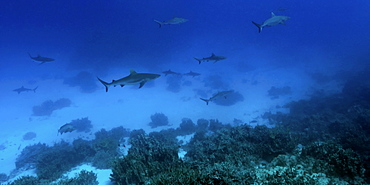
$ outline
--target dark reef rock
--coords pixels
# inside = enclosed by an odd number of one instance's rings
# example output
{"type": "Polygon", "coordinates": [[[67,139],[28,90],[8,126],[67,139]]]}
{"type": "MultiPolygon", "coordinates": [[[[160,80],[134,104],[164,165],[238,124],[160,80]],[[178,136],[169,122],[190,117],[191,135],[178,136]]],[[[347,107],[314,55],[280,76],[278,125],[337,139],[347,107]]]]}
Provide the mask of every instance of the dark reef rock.
{"type": "Polygon", "coordinates": [[[90,132],[92,127],[93,127],[90,120],[86,117],[84,118],[72,120],[69,124],[70,124],[75,128],[77,132],[83,132],[87,133],[90,132]]]}
{"type": "Polygon", "coordinates": [[[196,130],[196,126],[191,119],[187,118],[183,118],[181,124],[180,122],[180,127],[176,130],[179,136],[180,135],[186,135],[194,133],[196,130]]]}
{"type": "Polygon", "coordinates": [[[166,89],[167,90],[174,93],[177,93],[181,91],[182,76],[180,75],[171,75],[173,76],[169,76],[166,80],[167,85],[168,85],[166,89]]]}
{"type": "Polygon", "coordinates": [[[291,88],[292,87],[286,86],[279,88],[278,88],[274,86],[272,86],[268,92],[268,96],[272,97],[270,98],[272,99],[276,99],[280,97],[281,96],[286,95],[290,95],[292,93],[291,88]]]}
{"type": "Polygon", "coordinates": [[[213,102],[218,105],[226,106],[230,106],[236,104],[237,102],[241,102],[245,100],[244,99],[243,95],[238,92],[234,92],[236,91],[233,92],[228,94],[223,98],[219,98],[214,100],[213,102]]]}
{"type": "Polygon", "coordinates": [[[54,110],[63,109],[61,108],[69,107],[71,104],[71,100],[70,100],[66,98],[62,98],[60,99],[55,101],[49,100],[45,101],[40,105],[34,106],[32,110],[33,110],[33,116],[50,116],[54,110]]]}
{"type": "Polygon", "coordinates": [[[151,128],[155,128],[161,126],[167,126],[169,124],[168,119],[168,117],[162,113],[156,113],[152,115],[151,116],[151,123],[150,121],[149,126],[151,126],[151,128]]]}
{"type": "Polygon", "coordinates": [[[0,173],[0,182],[4,182],[8,180],[9,179],[8,175],[4,173],[0,173]]]}
{"type": "Polygon", "coordinates": [[[79,87],[81,92],[84,93],[91,93],[95,92],[98,88],[97,84],[94,82],[96,82],[96,78],[95,77],[92,73],[85,71],[80,71],[76,76],[69,78],[65,79],[63,83],[68,85],[72,87],[76,87],[75,86],[79,87]]]}
{"type": "Polygon", "coordinates": [[[229,84],[222,76],[218,75],[211,75],[206,77],[205,77],[203,81],[205,87],[209,87],[211,89],[215,90],[229,89],[229,84]]]}
{"type": "Polygon", "coordinates": [[[36,138],[37,134],[36,136],[36,133],[32,132],[27,132],[27,133],[23,135],[23,140],[31,140],[35,138],[36,138]]]}

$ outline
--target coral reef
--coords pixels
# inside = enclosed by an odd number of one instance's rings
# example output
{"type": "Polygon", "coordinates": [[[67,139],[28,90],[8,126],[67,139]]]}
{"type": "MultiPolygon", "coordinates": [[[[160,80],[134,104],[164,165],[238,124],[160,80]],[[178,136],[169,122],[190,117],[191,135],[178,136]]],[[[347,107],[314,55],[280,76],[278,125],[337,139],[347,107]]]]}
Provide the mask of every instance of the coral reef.
{"type": "Polygon", "coordinates": [[[116,127],[109,131],[104,130],[106,129],[101,129],[99,132],[95,133],[95,139],[92,143],[92,147],[96,153],[92,161],[93,166],[94,166],[101,169],[106,169],[111,168],[115,159],[115,158],[119,156],[119,154],[117,151],[120,144],[122,138],[128,136],[129,132],[128,130],[123,128],[124,127],[116,127]]]}
{"type": "Polygon", "coordinates": [[[177,165],[179,165],[181,162],[178,157],[178,145],[169,145],[170,141],[162,142],[158,141],[158,137],[163,139],[167,137],[163,136],[159,136],[159,134],[153,135],[148,135],[144,133],[135,132],[130,138],[130,142],[132,146],[129,151],[127,155],[120,159],[116,160],[112,170],[111,179],[113,181],[118,185],[139,184],[143,184],[147,181],[152,177],[164,171],[166,171],[177,165]]]}
{"type": "Polygon", "coordinates": [[[317,171],[321,171],[334,176],[343,177],[349,181],[357,177],[363,178],[365,175],[364,163],[358,154],[351,149],[343,149],[339,144],[333,143],[313,143],[308,146],[303,148],[302,152],[302,156],[311,157],[317,160],[316,163],[326,164],[325,166],[315,165],[314,168],[317,168],[317,171]],[[322,170],[325,169],[325,171],[322,170]]]}
{"type": "MultiPolygon", "coordinates": [[[[56,185],[97,185],[99,184],[97,180],[97,175],[91,171],[89,172],[85,170],[82,170],[78,175],[78,176],[73,178],[62,180],[57,183],[54,184],[56,185]]],[[[54,185],[53,183],[52,185],[54,185]]]]}
{"type": "MultiPolygon", "coordinates": [[[[24,181],[26,182],[31,181],[36,180],[36,184],[43,182],[47,184],[61,177],[62,174],[68,171],[72,168],[83,162],[87,162],[92,163],[95,167],[103,169],[108,169],[112,167],[114,161],[120,154],[117,149],[123,137],[127,137],[130,132],[126,129],[122,127],[117,127],[107,131],[103,129],[95,133],[95,139],[91,141],[80,139],[75,140],[70,144],[63,141],[52,146],[47,146],[44,144],[38,144],[25,147],[16,161],[16,166],[18,171],[30,169],[36,169],[37,179],[24,177],[15,183],[20,184],[24,181]]],[[[75,183],[73,184],[78,184],[83,180],[74,179],[68,180],[75,183]]],[[[85,172],[79,176],[84,177],[91,176],[92,174],[85,172]]]]}
{"type": "MultiPolygon", "coordinates": [[[[370,92],[365,92],[367,88],[357,87],[347,83],[342,93],[329,95],[318,93],[314,94],[309,100],[303,100],[289,103],[285,107],[291,109],[288,114],[267,112],[261,116],[276,127],[257,126],[252,127],[241,120],[236,120],[238,124],[224,124],[216,120],[199,119],[196,124],[190,119],[184,117],[179,127],[146,134],[144,130],[135,130],[130,132],[122,127],[115,128],[109,131],[103,129],[95,134],[95,140],[87,141],[80,139],[76,140],[70,145],[62,142],[50,147],[41,144],[26,147],[18,159],[16,164],[18,168],[36,167],[39,178],[24,177],[16,181],[31,184],[36,180],[37,184],[43,184],[57,178],[67,170],[78,163],[85,162],[90,162],[98,168],[112,168],[111,180],[117,185],[144,184],[265,184],[271,185],[280,184],[321,184],[325,185],[334,184],[370,184],[370,159],[369,155],[370,141],[370,92]],[[123,138],[129,136],[130,147],[125,157],[118,150],[118,146],[125,147],[123,138]],[[176,138],[181,135],[187,135],[195,133],[188,144],[180,143],[176,138]],[[364,92],[352,92],[350,88],[359,89],[364,92]],[[179,159],[179,151],[186,156],[179,159]],[[62,161],[69,161],[64,165],[62,161]]],[[[168,125],[168,119],[163,113],[152,115],[152,127],[168,125]]],[[[85,179],[91,179],[91,183],[95,184],[96,176],[88,172],[84,172],[81,176],[85,179]]],[[[83,183],[76,178],[68,181],[83,183]]],[[[63,180],[59,182],[69,182],[63,180]]]]}
{"type": "Polygon", "coordinates": [[[223,128],[229,128],[232,127],[228,124],[225,124],[225,125],[218,121],[219,120],[212,119],[210,120],[209,121],[209,125],[208,130],[212,131],[214,132],[223,128]]]}
{"type": "Polygon", "coordinates": [[[39,179],[43,179],[52,181],[57,179],[61,177],[61,175],[69,170],[73,167],[81,163],[84,159],[83,155],[76,152],[71,145],[65,142],[60,142],[49,148],[45,151],[37,156],[36,164],[36,172],[39,179]]]}
{"type": "Polygon", "coordinates": [[[35,164],[37,162],[38,156],[45,152],[49,149],[45,144],[38,143],[33,145],[27,146],[23,149],[21,153],[17,158],[15,164],[17,169],[23,168],[26,169],[34,168],[36,167],[35,164]]]}
{"type": "Polygon", "coordinates": [[[82,170],[77,176],[73,178],[63,179],[59,181],[55,182],[52,182],[38,178],[39,177],[29,176],[24,176],[19,178],[13,182],[12,183],[8,183],[8,185],[96,185],[100,184],[98,183],[96,174],[91,171],[89,172],[85,170],[82,170]]]}
{"type": "Polygon", "coordinates": [[[208,134],[205,132],[197,132],[186,147],[187,151],[186,157],[193,161],[216,163],[238,159],[239,163],[247,165],[247,166],[252,164],[250,162],[252,158],[261,158],[268,161],[280,154],[283,154],[287,152],[292,152],[295,148],[297,144],[293,136],[282,130],[277,128],[275,129],[270,129],[265,126],[259,126],[252,128],[247,125],[243,125],[241,126],[221,129],[213,134],[208,134]]]}
{"type": "Polygon", "coordinates": [[[49,183],[41,183],[39,179],[37,177],[31,176],[23,176],[17,179],[13,182],[12,183],[8,183],[8,185],[46,185],[49,183]]]}

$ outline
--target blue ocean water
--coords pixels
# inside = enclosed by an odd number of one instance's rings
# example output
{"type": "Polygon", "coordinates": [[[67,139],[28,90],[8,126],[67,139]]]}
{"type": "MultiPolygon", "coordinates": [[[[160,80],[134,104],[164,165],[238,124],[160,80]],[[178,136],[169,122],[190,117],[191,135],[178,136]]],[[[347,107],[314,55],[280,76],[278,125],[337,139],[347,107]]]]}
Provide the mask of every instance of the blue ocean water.
{"type": "MultiPolygon", "coordinates": [[[[20,138],[29,131],[43,132],[45,122],[53,123],[53,138],[39,133],[35,142],[56,142],[63,139],[68,140],[69,133],[56,137],[59,127],[76,119],[87,117],[91,119],[96,131],[102,128],[109,129],[125,121],[124,127],[135,129],[143,128],[150,131],[147,123],[126,123],[131,120],[138,121],[149,120],[151,114],[163,112],[175,121],[177,127],[182,117],[190,117],[196,120],[202,115],[208,118],[232,121],[234,117],[248,123],[277,104],[281,106],[289,101],[306,98],[316,90],[322,90],[328,93],[339,91],[347,78],[355,74],[362,74],[364,78],[368,78],[369,71],[370,27],[370,2],[365,0],[353,1],[246,1],[240,0],[220,1],[202,1],[188,0],[168,1],[116,0],[104,1],[56,0],[52,1],[2,0],[0,4],[0,57],[1,107],[0,114],[3,119],[4,130],[1,134],[3,150],[7,148],[23,148],[29,144],[14,138],[20,138]],[[130,75],[130,68],[139,73],[162,74],[159,78],[143,84],[143,88],[138,89],[139,83],[135,82],[134,87],[109,87],[108,93],[96,77],[108,82],[130,75]],[[218,92],[232,90],[236,92],[228,102],[209,103],[208,107],[198,98],[210,98],[218,92]],[[289,16],[285,23],[264,27],[260,33],[252,21],[260,24],[272,17],[271,12],[278,16],[289,16]],[[187,19],[185,23],[159,26],[154,20],[167,21],[175,17],[187,19]],[[209,58],[213,53],[218,56],[226,56],[225,60],[198,63],[194,58],[209,58]],[[183,74],[190,72],[200,73],[195,77],[163,74],[168,70],[183,74]],[[29,54],[33,57],[40,56],[55,59],[55,61],[40,63],[31,59],[29,54]],[[259,97],[267,97],[271,86],[277,86],[282,92],[271,93],[267,100],[259,97]],[[31,91],[19,93],[12,91],[23,86],[31,91]],[[35,111],[35,106],[48,107],[48,110],[35,111]],[[64,102],[65,106],[54,105],[55,102],[64,102]],[[293,94],[285,99],[278,95],[293,94]],[[228,106],[238,106],[227,112],[228,106]],[[112,126],[103,120],[112,120],[112,126]],[[64,113],[55,111],[69,109],[64,113]],[[15,130],[12,124],[19,124],[15,130]],[[241,109],[247,109],[243,115],[241,109]]],[[[6,168],[2,171],[6,173],[11,169],[6,168]]],[[[80,136],[74,134],[73,139],[80,136]]]]}

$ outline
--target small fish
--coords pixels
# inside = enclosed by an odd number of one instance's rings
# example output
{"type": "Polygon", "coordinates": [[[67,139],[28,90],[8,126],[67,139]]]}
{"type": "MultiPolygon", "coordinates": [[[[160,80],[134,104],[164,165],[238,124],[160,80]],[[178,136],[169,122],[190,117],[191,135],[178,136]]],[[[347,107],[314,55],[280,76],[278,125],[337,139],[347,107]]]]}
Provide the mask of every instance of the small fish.
{"type": "Polygon", "coordinates": [[[58,133],[63,134],[64,133],[71,132],[77,129],[71,124],[68,123],[60,127],[60,130],[59,128],[58,133]]]}
{"type": "Polygon", "coordinates": [[[36,90],[38,87],[37,85],[37,87],[33,89],[25,88],[23,85],[22,87],[12,90],[16,92],[19,94],[22,92],[26,92],[31,91],[36,92],[36,90]]]}
{"type": "Polygon", "coordinates": [[[199,62],[200,65],[202,61],[206,61],[206,62],[210,61],[214,61],[214,63],[218,62],[218,61],[226,59],[228,57],[220,56],[216,56],[213,52],[212,55],[209,57],[204,58],[200,59],[201,58],[196,58],[194,56],[194,60],[195,59],[199,62]]]}
{"type": "Polygon", "coordinates": [[[268,19],[261,24],[255,23],[257,22],[252,21],[253,24],[258,27],[259,34],[262,31],[263,27],[270,27],[274,25],[280,24],[285,25],[285,21],[286,21],[291,18],[287,16],[276,16],[272,11],[271,14],[271,18],[268,19]]]}
{"type": "Polygon", "coordinates": [[[143,87],[146,82],[153,80],[161,76],[159,74],[143,73],[138,73],[132,69],[130,71],[130,75],[127,76],[117,80],[112,80],[112,82],[110,83],[104,81],[99,78],[98,79],[105,87],[107,93],[108,91],[109,86],[117,86],[117,85],[122,87],[126,85],[133,85],[140,84],[139,88],[143,87]]]}
{"type": "Polygon", "coordinates": [[[210,98],[209,99],[199,98],[204,101],[205,101],[207,105],[208,105],[210,101],[213,101],[221,97],[227,98],[226,97],[226,95],[233,92],[233,90],[228,90],[230,91],[222,91],[215,94],[210,98]]]}
{"type": "Polygon", "coordinates": [[[192,76],[193,77],[201,75],[202,74],[198,73],[190,71],[191,72],[185,73],[182,75],[188,76],[192,76]]]}
{"type": "Polygon", "coordinates": [[[56,60],[51,58],[45,57],[43,57],[39,55],[36,57],[32,57],[30,53],[27,54],[31,57],[29,58],[33,59],[35,61],[40,62],[40,65],[45,63],[47,62],[51,62],[56,60]]]}
{"type": "Polygon", "coordinates": [[[171,25],[180,24],[184,23],[188,21],[188,19],[181,18],[175,17],[174,18],[166,21],[162,21],[154,20],[157,24],[158,22],[160,29],[162,25],[171,25]]]}
{"type": "Polygon", "coordinates": [[[165,76],[170,75],[181,75],[181,73],[179,73],[169,70],[161,72],[165,74],[165,76]]]}

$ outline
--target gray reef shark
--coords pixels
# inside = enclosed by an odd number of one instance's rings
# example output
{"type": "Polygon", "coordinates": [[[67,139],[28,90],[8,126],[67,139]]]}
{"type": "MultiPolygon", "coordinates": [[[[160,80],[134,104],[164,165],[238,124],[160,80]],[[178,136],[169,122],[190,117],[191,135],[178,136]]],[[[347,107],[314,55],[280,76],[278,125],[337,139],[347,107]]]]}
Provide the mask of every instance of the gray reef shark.
{"type": "Polygon", "coordinates": [[[209,99],[199,98],[204,101],[205,101],[207,105],[208,105],[210,101],[213,101],[220,98],[221,97],[227,98],[226,97],[226,95],[233,92],[233,90],[228,90],[230,91],[221,91],[215,94],[210,98],[209,99]]]}
{"type": "Polygon", "coordinates": [[[181,75],[181,73],[179,73],[169,70],[161,72],[165,74],[165,76],[170,75],[181,75]]]}
{"type": "Polygon", "coordinates": [[[191,72],[185,73],[182,75],[188,76],[192,76],[193,77],[201,75],[202,74],[198,73],[190,71],[191,72]]]}
{"type": "Polygon", "coordinates": [[[158,26],[161,27],[163,25],[171,25],[180,24],[184,23],[188,21],[188,19],[181,18],[175,17],[174,18],[166,21],[163,21],[153,20],[160,25],[158,26]]]}
{"type": "Polygon", "coordinates": [[[43,57],[39,55],[35,57],[32,57],[28,52],[28,54],[32,60],[33,59],[35,61],[40,62],[40,65],[44,63],[49,62],[55,61],[56,60],[51,58],[45,57],[43,57]]]}
{"type": "Polygon", "coordinates": [[[143,85],[147,82],[155,79],[161,76],[159,74],[143,73],[138,73],[132,69],[130,71],[130,75],[127,76],[117,80],[112,80],[112,82],[110,83],[104,81],[99,78],[98,79],[105,87],[106,88],[106,92],[108,92],[109,85],[110,86],[120,86],[122,87],[126,85],[133,85],[140,84],[139,88],[143,87],[143,85]]]}
{"type": "Polygon", "coordinates": [[[38,87],[37,85],[37,87],[33,89],[26,88],[23,86],[20,88],[14,89],[13,91],[17,92],[19,95],[21,92],[25,92],[32,91],[36,92],[36,90],[38,87]]]}
{"type": "Polygon", "coordinates": [[[202,61],[206,61],[206,62],[210,61],[214,61],[214,63],[218,62],[218,61],[226,59],[228,57],[220,56],[216,56],[213,52],[212,55],[209,57],[204,58],[200,59],[201,58],[196,58],[194,56],[194,60],[195,59],[199,62],[200,65],[202,61]]]}
{"type": "Polygon", "coordinates": [[[280,24],[285,25],[285,21],[286,21],[291,18],[287,16],[276,16],[272,11],[271,14],[271,18],[268,19],[261,24],[255,23],[257,22],[252,21],[252,23],[258,27],[259,31],[259,33],[262,31],[263,27],[270,27],[274,25],[280,24]]]}

